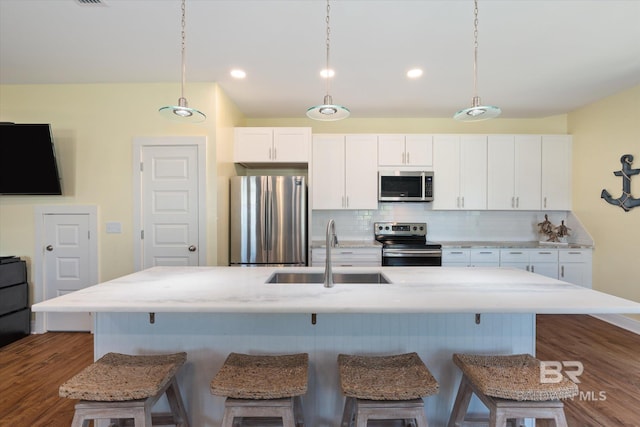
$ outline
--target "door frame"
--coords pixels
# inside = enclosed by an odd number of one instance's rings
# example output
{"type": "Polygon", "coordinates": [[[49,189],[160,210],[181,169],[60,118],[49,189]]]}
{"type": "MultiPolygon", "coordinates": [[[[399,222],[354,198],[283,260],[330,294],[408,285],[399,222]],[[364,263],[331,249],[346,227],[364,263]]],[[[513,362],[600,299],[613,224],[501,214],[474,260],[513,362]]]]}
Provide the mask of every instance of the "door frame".
{"type": "Polygon", "coordinates": [[[206,234],[206,150],[207,136],[170,136],[168,137],[135,137],[133,141],[132,171],[133,177],[133,237],[134,259],[134,271],[141,271],[143,263],[143,242],[141,237],[142,227],[142,187],[141,170],[142,152],[145,147],[158,146],[197,146],[198,176],[198,265],[206,265],[206,251],[207,245],[206,234]]]}
{"type": "MultiPolygon", "coordinates": [[[[33,284],[34,294],[33,303],[42,302],[45,294],[44,270],[44,238],[45,234],[44,223],[44,215],[89,215],[89,231],[91,238],[89,244],[89,255],[90,265],[89,278],[91,285],[99,283],[98,252],[97,211],[97,206],[93,205],[43,205],[34,207],[35,232],[34,251],[34,261],[32,267],[31,281],[33,284]]],[[[34,328],[35,333],[44,333],[46,330],[46,313],[37,312],[36,315],[34,328]]]]}

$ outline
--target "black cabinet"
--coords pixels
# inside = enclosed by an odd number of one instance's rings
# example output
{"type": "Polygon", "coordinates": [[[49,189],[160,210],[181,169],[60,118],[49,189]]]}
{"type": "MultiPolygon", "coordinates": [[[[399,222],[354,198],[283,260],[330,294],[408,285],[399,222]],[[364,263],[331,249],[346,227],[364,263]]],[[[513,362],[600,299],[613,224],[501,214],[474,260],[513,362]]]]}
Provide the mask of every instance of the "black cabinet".
{"type": "Polygon", "coordinates": [[[15,341],[30,334],[30,321],[31,316],[30,309],[28,305],[28,287],[26,269],[26,262],[14,257],[0,257],[0,347],[15,341]]]}

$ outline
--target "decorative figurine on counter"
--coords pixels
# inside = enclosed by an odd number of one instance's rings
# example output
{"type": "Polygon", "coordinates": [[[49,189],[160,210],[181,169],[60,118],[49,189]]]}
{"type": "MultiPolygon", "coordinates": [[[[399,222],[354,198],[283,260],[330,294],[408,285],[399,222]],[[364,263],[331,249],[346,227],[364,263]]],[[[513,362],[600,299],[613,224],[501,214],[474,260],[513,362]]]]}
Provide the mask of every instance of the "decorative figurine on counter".
{"type": "Polygon", "coordinates": [[[545,235],[547,238],[546,242],[552,242],[563,243],[560,239],[564,240],[568,236],[571,229],[564,224],[564,220],[561,221],[561,225],[556,227],[551,222],[548,218],[548,214],[545,214],[545,219],[542,223],[538,223],[539,233],[545,235]]]}
{"type": "Polygon", "coordinates": [[[622,165],[622,170],[613,172],[615,176],[621,176],[623,181],[623,189],[622,187],[623,194],[615,200],[606,189],[603,189],[601,193],[601,197],[611,204],[620,206],[625,212],[629,212],[634,207],[640,206],[640,198],[634,198],[631,194],[630,185],[631,187],[631,176],[640,174],[640,169],[632,169],[631,166],[634,157],[630,154],[626,154],[621,157],[620,161],[622,165]]]}

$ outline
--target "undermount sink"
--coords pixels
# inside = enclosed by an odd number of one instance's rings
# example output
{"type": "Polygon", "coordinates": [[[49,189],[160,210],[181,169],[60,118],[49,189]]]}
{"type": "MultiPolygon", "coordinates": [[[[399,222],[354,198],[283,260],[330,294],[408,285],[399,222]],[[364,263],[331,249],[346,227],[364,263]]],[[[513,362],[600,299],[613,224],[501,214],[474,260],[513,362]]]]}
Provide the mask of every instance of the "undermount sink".
{"type": "MultiPolygon", "coordinates": [[[[324,282],[324,273],[283,272],[275,272],[268,278],[266,283],[285,284],[303,284],[316,283],[320,284],[324,282]]],[[[389,284],[391,283],[385,275],[379,272],[361,272],[357,273],[333,273],[333,282],[339,284],[389,284]]]]}

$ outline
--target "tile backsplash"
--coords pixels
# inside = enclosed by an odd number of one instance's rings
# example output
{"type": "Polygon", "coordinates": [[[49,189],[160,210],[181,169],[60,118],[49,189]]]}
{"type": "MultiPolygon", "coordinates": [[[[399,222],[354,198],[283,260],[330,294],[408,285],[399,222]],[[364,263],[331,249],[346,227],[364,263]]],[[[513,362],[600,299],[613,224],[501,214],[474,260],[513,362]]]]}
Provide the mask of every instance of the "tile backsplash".
{"type": "Polygon", "coordinates": [[[582,230],[580,222],[567,211],[433,211],[430,204],[420,203],[379,203],[379,210],[313,210],[310,230],[312,240],[324,239],[327,221],[333,217],[338,237],[344,240],[362,240],[373,239],[373,223],[380,221],[427,222],[428,240],[436,241],[540,241],[537,224],[543,221],[546,212],[554,225],[559,225],[562,220],[573,231],[572,236],[585,239],[582,243],[590,244],[588,234],[582,230]]]}

